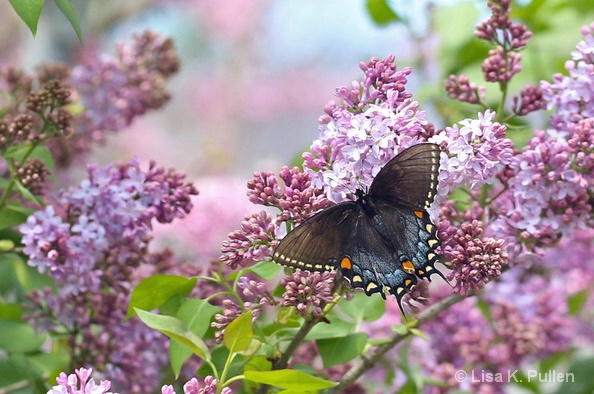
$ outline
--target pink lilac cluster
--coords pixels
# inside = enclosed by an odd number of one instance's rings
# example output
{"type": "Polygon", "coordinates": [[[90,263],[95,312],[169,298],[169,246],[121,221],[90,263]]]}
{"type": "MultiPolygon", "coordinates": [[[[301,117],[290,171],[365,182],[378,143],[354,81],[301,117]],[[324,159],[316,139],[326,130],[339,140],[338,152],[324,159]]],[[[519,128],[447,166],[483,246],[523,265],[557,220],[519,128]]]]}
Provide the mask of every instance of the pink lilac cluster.
{"type": "Polygon", "coordinates": [[[567,131],[570,124],[574,124],[583,119],[594,117],[594,76],[594,56],[592,55],[594,46],[594,22],[589,26],[583,26],[582,31],[584,38],[572,53],[572,60],[566,62],[565,67],[569,75],[554,74],[552,82],[542,81],[541,86],[543,97],[546,102],[547,108],[555,111],[551,119],[551,123],[554,128],[561,131],[567,131]]]}
{"type": "Polygon", "coordinates": [[[472,204],[470,208],[463,213],[458,210],[454,201],[448,200],[441,207],[439,220],[437,221],[438,235],[442,242],[440,253],[443,258],[449,262],[448,268],[453,269],[447,276],[450,281],[455,280],[453,291],[463,295],[482,289],[490,281],[499,277],[508,264],[509,258],[505,240],[484,235],[487,227],[480,218],[485,217],[485,210],[477,203],[472,204]]]}
{"type": "Polygon", "coordinates": [[[280,212],[275,218],[265,211],[247,215],[241,225],[241,229],[230,233],[227,241],[223,241],[221,261],[229,265],[234,269],[239,266],[244,267],[269,258],[277,242],[277,235],[287,234],[282,225],[287,221],[289,228],[301,222],[318,211],[330,205],[330,203],[322,192],[314,187],[310,176],[295,167],[291,168],[284,166],[280,172],[278,178],[271,172],[255,173],[253,179],[247,183],[249,200],[255,204],[278,208],[280,212]],[[279,178],[285,185],[280,185],[279,178]]]}
{"type": "Polygon", "coordinates": [[[484,114],[479,112],[478,119],[466,119],[451,127],[447,127],[438,134],[432,137],[430,141],[438,143],[447,154],[442,154],[440,162],[439,189],[438,203],[443,202],[449,193],[455,189],[463,186],[470,190],[475,190],[486,184],[491,184],[498,172],[511,162],[514,153],[512,141],[506,137],[506,126],[494,121],[496,113],[487,109],[484,114]]]}
{"type": "Polygon", "coordinates": [[[325,272],[321,273],[317,272],[310,273],[304,272],[296,272],[290,276],[285,277],[280,284],[286,288],[280,305],[286,307],[295,307],[298,314],[305,318],[309,316],[321,316],[323,306],[333,300],[333,295],[332,290],[334,286],[334,272],[325,272]]]}
{"type": "Polygon", "coordinates": [[[425,113],[418,110],[419,103],[410,99],[411,94],[404,89],[411,69],[398,70],[395,65],[393,56],[389,56],[381,60],[373,58],[369,63],[359,65],[365,74],[362,82],[353,83],[353,89],[343,87],[337,89],[337,96],[343,100],[340,106],[331,101],[327,106],[318,137],[310,147],[310,151],[303,154],[305,173],[309,174],[315,187],[324,191],[330,201],[341,202],[352,198],[356,189],[369,187],[374,177],[384,165],[398,153],[408,147],[426,140],[428,123],[425,119],[425,113]]]}
{"type": "Polygon", "coordinates": [[[110,392],[111,382],[107,380],[103,380],[98,384],[96,384],[93,378],[90,378],[94,369],[91,368],[80,368],[75,370],[75,374],[67,375],[62,371],[56,379],[57,385],[52,387],[46,394],[115,394],[110,392]]]}
{"type": "Polygon", "coordinates": [[[104,258],[109,251],[119,248],[121,253],[116,257],[120,265],[129,260],[132,253],[144,250],[152,220],[164,223],[183,217],[192,207],[190,197],[198,193],[193,185],[184,182],[185,175],[157,167],[152,162],[147,172],[142,170],[137,160],[132,160],[127,163],[100,168],[93,166],[88,167],[88,178],[77,187],[62,193],[55,205],[49,205],[43,210],[32,214],[20,228],[23,237],[24,253],[29,256],[28,264],[37,268],[42,273],[47,270],[61,287],[61,292],[76,294],[99,289],[102,277],[107,269],[104,258]]]}
{"type": "Polygon", "coordinates": [[[104,55],[94,54],[87,59],[86,64],[75,67],[72,71],[70,82],[80,101],[84,106],[84,110],[76,119],[76,135],[70,144],[77,152],[86,152],[89,148],[90,144],[103,141],[107,131],[118,131],[127,126],[138,116],[161,107],[169,100],[170,96],[166,89],[166,82],[179,68],[179,60],[174,49],[172,40],[148,31],[140,35],[134,35],[132,45],[119,44],[115,58],[104,55]]]}
{"type": "MultiPolygon", "coordinates": [[[[192,378],[191,380],[184,384],[183,389],[183,394],[231,394],[232,392],[229,387],[222,388],[219,393],[217,389],[218,380],[210,376],[206,376],[204,379],[204,387],[201,387],[200,383],[196,378],[192,378]]],[[[176,394],[176,393],[172,385],[167,385],[162,387],[161,393],[164,394],[176,394]]]]}
{"type": "MultiPolygon", "coordinates": [[[[489,51],[489,56],[483,61],[482,68],[484,80],[489,82],[502,84],[502,86],[506,86],[514,76],[522,70],[521,62],[522,56],[520,52],[526,45],[532,34],[523,23],[513,23],[510,17],[510,8],[511,0],[492,0],[487,3],[491,11],[491,15],[488,19],[477,26],[475,34],[478,38],[487,41],[495,47],[489,51]]],[[[466,75],[452,75],[443,83],[450,98],[464,102],[484,106],[484,96],[485,88],[470,81],[466,75]]],[[[519,95],[513,97],[512,111],[515,115],[524,116],[531,112],[545,108],[540,89],[529,85],[521,91],[519,95]]]]}

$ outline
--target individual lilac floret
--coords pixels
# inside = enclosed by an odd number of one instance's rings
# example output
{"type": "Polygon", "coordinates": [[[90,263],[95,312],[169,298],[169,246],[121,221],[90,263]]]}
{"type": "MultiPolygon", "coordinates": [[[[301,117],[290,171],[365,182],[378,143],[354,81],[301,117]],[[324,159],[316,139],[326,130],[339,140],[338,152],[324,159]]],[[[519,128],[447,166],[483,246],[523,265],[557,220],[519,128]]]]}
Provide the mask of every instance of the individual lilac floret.
{"type": "Polygon", "coordinates": [[[513,154],[513,143],[506,135],[506,126],[493,121],[496,115],[493,111],[487,110],[484,114],[478,113],[478,119],[466,119],[451,127],[448,127],[439,134],[431,138],[430,141],[440,144],[445,151],[441,156],[440,169],[440,185],[438,202],[442,202],[452,189],[464,186],[470,190],[474,190],[483,185],[492,183],[495,176],[504,166],[510,164],[513,154]]]}
{"type": "Polygon", "coordinates": [[[296,312],[305,318],[321,315],[323,306],[333,300],[332,291],[334,284],[334,272],[325,272],[321,273],[317,272],[299,271],[290,276],[284,278],[281,283],[286,289],[281,302],[281,306],[290,307],[296,307],[296,312]]]}
{"type": "Polygon", "coordinates": [[[75,369],[75,374],[66,375],[63,371],[56,379],[57,385],[52,387],[46,394],[116,394],[109,391],[112,382],[106,380],[102,380],[99,385],[96,384],[93,378],[89,379],[92,373],[92,368],[87,369],[83,368],[75,369]]]}

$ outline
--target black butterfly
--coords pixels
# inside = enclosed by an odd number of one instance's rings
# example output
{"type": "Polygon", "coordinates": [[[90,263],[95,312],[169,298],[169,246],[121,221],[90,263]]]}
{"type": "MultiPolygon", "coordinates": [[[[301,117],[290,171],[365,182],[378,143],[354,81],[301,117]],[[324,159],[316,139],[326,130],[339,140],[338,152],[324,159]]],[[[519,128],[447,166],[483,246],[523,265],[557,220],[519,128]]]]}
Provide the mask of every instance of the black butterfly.
{"type": "Polygon", "coordinates": [[[357,200],[339,203],[318,213],[305,221],[285,236],[274,251],[273,260],[280,264],[310,271],[327,271],[339,269],[354,287],[363,288],[368,296],[378,291],[385,299],[387,292],[395,295],[402,311],[401,299],[417,282],[417,277],[424,279],[435,273],[446,279],[434,265],[440,259],[435,250],[440,244],[436,226],[432,223],[427,211],[435,196],[438,180],[440,147],[436,144],[422,143],[406,149],[386,164],[375,177],[367,194],[361,190],[356,191],[357,200]]]}

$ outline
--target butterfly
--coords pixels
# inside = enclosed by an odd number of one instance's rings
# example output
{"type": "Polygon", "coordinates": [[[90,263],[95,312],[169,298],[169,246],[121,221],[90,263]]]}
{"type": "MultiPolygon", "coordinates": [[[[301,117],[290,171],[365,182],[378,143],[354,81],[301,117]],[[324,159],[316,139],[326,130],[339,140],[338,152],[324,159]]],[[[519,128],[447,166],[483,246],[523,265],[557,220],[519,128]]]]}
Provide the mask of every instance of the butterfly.
{"type": "Polygon", "coordinates": [[[448,282],[445,277],[434,265],[440,259],[435,249],[440,246],[436,228],[427,212],[437,192],[440,149],[438,145],[431,143],[421,143],[406,149],[389,161],[375,177],[367,193],[360,189],[355,192],[356,200],[343,202],[322,210],[293,229],[280,242],[274,251],[272,259],[279,264],[309,271],[324,271],[339,270],[353,287],[363,289],[368,296],[379,292],[385,300],[387,294],[395,295],[403,315],[402,298],[417,282],[417,278],[428,279],[436,273],[448,282]]]}

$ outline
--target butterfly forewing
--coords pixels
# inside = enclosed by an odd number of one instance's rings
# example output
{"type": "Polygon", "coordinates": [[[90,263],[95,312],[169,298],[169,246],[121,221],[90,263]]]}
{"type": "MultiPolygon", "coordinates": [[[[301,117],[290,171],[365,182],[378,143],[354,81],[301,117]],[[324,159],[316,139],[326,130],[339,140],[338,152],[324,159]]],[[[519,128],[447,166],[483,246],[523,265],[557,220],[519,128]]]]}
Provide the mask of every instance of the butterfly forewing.
{"type": "Polygon", "coordinates": [[[369,195],[375,199],[386,199],[393,202],[424,210],[428,209],[435,196],[437,189],[439,169],[440,149],[438,145],[430,143],[424,143],[415,145],[403,151],[386,164],[375,177],[369,189],[369,195]]]}

